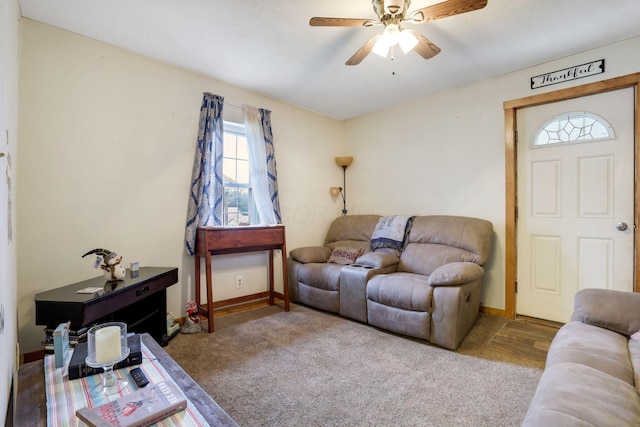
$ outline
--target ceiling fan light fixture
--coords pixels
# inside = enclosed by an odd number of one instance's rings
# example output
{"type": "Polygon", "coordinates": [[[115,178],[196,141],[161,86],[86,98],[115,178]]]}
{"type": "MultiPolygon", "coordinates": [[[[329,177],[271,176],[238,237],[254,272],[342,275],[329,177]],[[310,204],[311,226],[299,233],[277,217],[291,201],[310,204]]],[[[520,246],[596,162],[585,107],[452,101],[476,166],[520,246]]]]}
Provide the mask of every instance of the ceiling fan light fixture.
{"type": "Polygon", "coordinates": [[[403,0],[388,0],[384,1],[384,8],[385,12],[392,15],[396,15],[404,10],[404,5],[405,1],[403,0]]]}
{"type": "Polygon", "coordinates": [[[412,50],[418,44],[418,40],[410,31],[402,30],[399,35],[399,43],[400,47],[404,54],[406,54],[412,50]]]}
{"type": "Polygon", "coordinates": [[[372,48],[372,52],[384,58],[386,58],[388,55],[390,47],[385,37],[380,37],[376,42],[372,48]]]}
{"type": "Polygon", "coordinates": [[[372,48],[372,52],[382,57],[387,58],[390,48],[399,44],[403,53],[406,54],[412,50],[419,43],[418,39],[409,31],[401,30],[398,24],[388,24],[385,28],[381,36],[372,48]]]}
{"type": "Polygon", "coordinates": [[[391,47],[397,45],[400,39],[400,32],[398,24],[387,24],[382,34],[373,47],[372,51],[378,55],[385,58],[388,56],[389,50],[391,47]]]}
{"type": "Polygon", "coordinates": [[[400,39],[400,30],[399,25],[395,24],[387,24],[384,30],[381,38],[386,40],[387,45],[391,47],[397,45],[400,39]]]}

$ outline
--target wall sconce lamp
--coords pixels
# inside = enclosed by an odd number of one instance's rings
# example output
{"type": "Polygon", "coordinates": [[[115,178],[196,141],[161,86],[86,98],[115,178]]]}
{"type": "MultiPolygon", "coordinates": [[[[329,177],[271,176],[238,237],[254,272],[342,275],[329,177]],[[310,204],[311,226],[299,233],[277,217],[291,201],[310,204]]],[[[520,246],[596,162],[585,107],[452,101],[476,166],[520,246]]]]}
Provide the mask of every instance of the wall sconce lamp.
{"type": "Polygon", "coordinates": [[[343,207],[342,214],[345,215],[347,214],[346,203],[346,171],[347,167],[351,165],[353,161],[353,156],[341,156],[335,158],[336,164],[343,169],[343,187],[330,187],[330,194],[334,197],[341,196],[343,203],[343,207]]]}

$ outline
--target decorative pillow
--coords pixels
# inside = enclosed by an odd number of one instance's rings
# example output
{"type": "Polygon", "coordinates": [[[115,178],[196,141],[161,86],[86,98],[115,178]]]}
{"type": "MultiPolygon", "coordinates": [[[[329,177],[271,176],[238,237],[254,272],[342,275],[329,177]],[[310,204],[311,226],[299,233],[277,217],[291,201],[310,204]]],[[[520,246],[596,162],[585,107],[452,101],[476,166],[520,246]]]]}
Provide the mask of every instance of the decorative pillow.
{"type": "Polygon", "coordinates": [[[333,263],[345,265],[353,264],[355,261],[364,251],[362,248],[354,248],[341,246],[337,246],[332,252],[329,258],[328,262],[333,263]]]}
{"type": "Polygon", "coordinates": [[[404,247],[413,222],[414,216],[395,215],[391,216],[386,216],[379,219],[371,238],[371,249],[374,251],[381,249],[386,249],[399,256],[404,247]]]}
{"type": "Polygon", "coordinates": [[[304,247],[295,249],[290,252],[291,258],[301,263],[323,263],[327,261],[332,252],[330,248],[326,247],[304,247]]]}
{"type": "Polygon", "coordinates": [[[636,332],[630,336],[631,339],[636,341],[640,342],[640,331],[639,331],[637,332],[636,332]]]}

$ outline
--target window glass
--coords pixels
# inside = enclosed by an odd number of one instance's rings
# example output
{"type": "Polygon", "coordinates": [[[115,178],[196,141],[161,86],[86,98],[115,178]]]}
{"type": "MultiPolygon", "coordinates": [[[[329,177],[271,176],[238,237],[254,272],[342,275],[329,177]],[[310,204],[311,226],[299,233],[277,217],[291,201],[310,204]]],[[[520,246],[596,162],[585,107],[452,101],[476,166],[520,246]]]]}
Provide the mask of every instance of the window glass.
{"type": "Polygon", "coordinates": [[[250,183],[248,145],[243,126],[235,123],[224,122],[223,180],[224,193],[223,204],[223,225],[227,226],[248,225],[253,214],[253,208],[252,193],[250,183]]]}
{"type": "Polygon", "coordinates": [[[569,112],[552,118],[546,122],[534,135],[532,139],[532,147],[541,147],[562,144],[580,143],[606,140],[615,138],[613,130],[609,123],[601,117],[595,114],[586,112],[569,112]]]}

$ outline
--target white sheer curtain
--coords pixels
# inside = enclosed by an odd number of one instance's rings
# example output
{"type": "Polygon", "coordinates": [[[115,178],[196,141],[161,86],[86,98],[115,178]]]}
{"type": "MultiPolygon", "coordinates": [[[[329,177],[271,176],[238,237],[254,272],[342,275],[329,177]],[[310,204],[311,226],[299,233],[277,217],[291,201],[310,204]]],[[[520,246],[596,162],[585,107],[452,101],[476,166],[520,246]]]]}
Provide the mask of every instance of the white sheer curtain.
{"type": "Polygon", "coordinates": [[[245,130],[249,148],[249,158],[251,186],[253,190],[253,196],[261,224],[278,224],[270,195],[267,168],[265,141],[259,109],[251,106],[243,105],[243,111],[245,130]]]}

